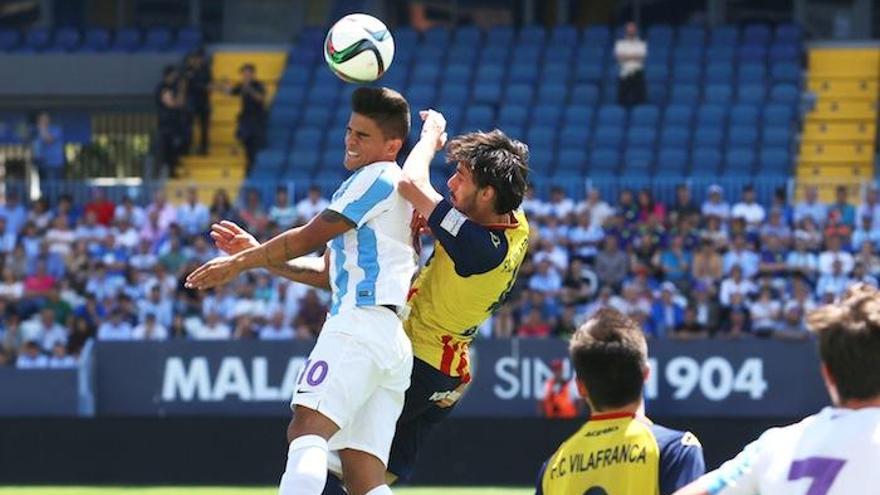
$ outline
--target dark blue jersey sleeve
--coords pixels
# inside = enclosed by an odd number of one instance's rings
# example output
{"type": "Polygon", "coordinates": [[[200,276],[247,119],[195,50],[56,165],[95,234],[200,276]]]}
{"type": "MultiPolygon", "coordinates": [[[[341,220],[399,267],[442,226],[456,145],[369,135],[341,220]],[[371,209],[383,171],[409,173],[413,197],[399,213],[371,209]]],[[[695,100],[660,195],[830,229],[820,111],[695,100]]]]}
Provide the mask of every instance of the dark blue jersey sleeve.
{"type": "Polygon", "coordinates": [[[669,495],[703,475],[705,471],[705,467],[702,448],[696,437],[691,433],[669,429],[655,424],[651,428],[660,449],[659,483],[661,495],[669,495]]]}
{"type": "Polygon", "coordinates": [[[428,220],[428,224],[435,236],[454,262],[456,273],[463,277],[488,272],[501,264],[507,255],[508,247],[507,237],[502,232],[498,232],[470,220],[462,213],[454,208],[445,198],[436,205],[428,220]]]}
{"type": "Polygon", "coordinates": [[[543,495],[543,479],[549,460],[544,462],[538,474],[536,482],[536,488],[535,495],[543,495]]]}

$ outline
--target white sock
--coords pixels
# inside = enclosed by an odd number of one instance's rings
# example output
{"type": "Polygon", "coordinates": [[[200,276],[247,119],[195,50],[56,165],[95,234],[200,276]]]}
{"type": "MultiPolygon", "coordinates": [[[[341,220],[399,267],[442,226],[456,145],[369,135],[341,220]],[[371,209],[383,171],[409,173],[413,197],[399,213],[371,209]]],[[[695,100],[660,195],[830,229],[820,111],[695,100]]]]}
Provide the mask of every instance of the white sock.
{"type": "Polygon", "coordinates": [[[318,435],[305,435],[295,439],[290,443],[286,469],[281,479],[278,495],[321,495],[326,482],[328,446],[327,441],[318,435]]]}
{"type": "Polygon", "coordinates": [[[388,485],[382,485],[377,487],[369,491],[366,495],[392,495],[392,492],[388,485]]]}

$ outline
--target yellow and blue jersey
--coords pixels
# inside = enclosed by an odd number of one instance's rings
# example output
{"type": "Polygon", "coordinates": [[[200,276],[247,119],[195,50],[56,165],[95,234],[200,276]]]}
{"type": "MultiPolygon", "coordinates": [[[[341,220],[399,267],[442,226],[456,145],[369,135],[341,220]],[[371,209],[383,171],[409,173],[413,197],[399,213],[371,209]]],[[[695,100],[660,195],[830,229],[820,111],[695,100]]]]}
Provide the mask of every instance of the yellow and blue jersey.
{"type": "Polygon", "coordinates": [[[652,423],[645,418],[638,418],[631,414],[594,415],[573,435],[567,439],[543,466],[537,482],[536,495],[664,495],[671,494],[703,474],[705,470],[702,448],[693,434],[670,429],[652,423]]]}
{"type": "Polygon", "coordinates": [[[412,342],[414,356],[449,376],[460,377],[465,382],[469,381],[468,348],[480,325],[497,309],[513,285],[528,247],[529,225],[523,212],[513,212],[509,223],[497,225],[482,225],[470,220],[447,200],[441,200],[427,220],[436,239],[433,255],[412,286],[409,301],[409,314],[403,325],[412,342]]]}

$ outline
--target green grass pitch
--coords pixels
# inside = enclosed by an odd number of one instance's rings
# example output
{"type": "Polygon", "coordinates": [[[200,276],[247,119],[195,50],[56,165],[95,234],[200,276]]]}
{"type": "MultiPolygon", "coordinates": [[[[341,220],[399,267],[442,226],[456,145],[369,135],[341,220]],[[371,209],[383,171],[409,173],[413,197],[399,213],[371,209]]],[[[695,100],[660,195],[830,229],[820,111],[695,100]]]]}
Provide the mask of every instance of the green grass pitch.
{"type": "MultiPolygon", "coordinates": [[[[0,487],[0,495],[156,495],[277,495],[277,487],[87,487],[0,487]]],[[[395,495],[523,495],[535,493],[533,489],[520,487],[403,487],[397,488],[391,487],[395,495]]]]}

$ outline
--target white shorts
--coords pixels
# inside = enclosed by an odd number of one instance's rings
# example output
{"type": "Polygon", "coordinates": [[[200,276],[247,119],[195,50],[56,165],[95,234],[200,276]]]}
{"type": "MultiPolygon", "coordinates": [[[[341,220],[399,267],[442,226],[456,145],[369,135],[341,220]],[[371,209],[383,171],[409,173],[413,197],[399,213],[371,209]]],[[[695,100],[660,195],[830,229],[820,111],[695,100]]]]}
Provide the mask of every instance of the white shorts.
{"type": "Polygon", "coordinates": [[[354,308],[328,318],[298,380],[291,403],[292,408],[297,405],[315,410],[334,422],[341,429],[327,441],[329,450],[353,449],[366,452],[379,458],[386,466],[397,420],[403,408],[405,392],[409,386],[413,360],[410,342],[403,329],[401,320],[387,308],[376,306],[354,308]]]}

